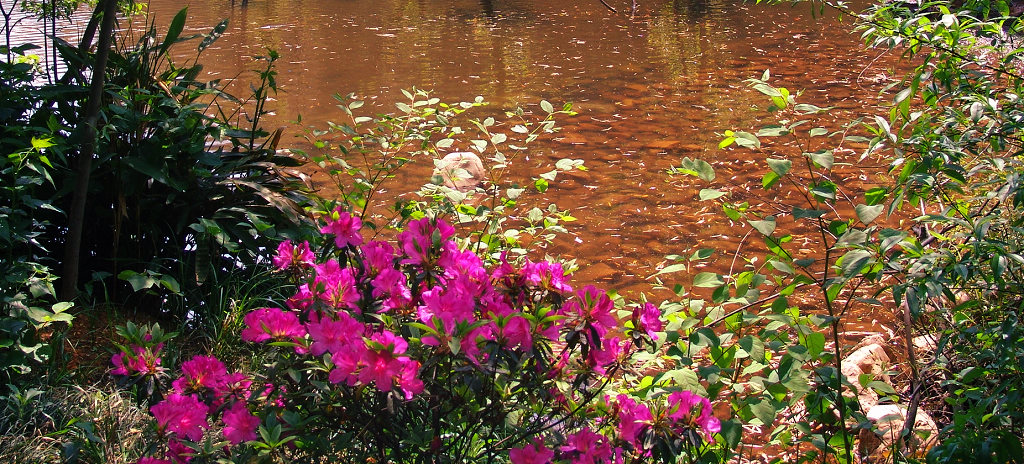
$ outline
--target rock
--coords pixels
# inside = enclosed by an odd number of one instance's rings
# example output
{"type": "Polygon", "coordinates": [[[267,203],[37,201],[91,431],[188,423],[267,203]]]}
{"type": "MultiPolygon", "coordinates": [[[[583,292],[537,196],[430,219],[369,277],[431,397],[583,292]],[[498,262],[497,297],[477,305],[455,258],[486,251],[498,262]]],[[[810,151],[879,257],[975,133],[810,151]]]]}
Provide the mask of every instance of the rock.
{"type": "Polygon", "coordinates": [[[857,378],[862,373],[869,373],[874,375],[876,380],[882,380],[888,382],[889,380],[886,370],[890,363],[890,359],[881,344],[873,343],[861,347],[850,354],[843,360],[843,374],[851,377],[851,382],[857,384],[857,378]],[[860,372],[854,372],[855,369],[860,372]]]}
{"type": "Polygon", "coordinates": [[[924,456],[928,449],[937,444],[938,434],[938,427],[934,420],[924,411],[918,410],[916,414],[913,430],[906,443],[897,443],[897,439],[903,428],[906,421],[907,408],[901,405],[888,404],[871,407],[866,416],[873,426],[870,430],[866,429],[861,431],[858,442],[858,452],[864,457],[863,462],[879,463],[884,462],[891,462],[891,456],[894,446],[899,445],[904,456],[924,456]]]}
{"type": "Polygon", "coordinates": [[[857,398],[863,410],[868,410],[878,404],[879,396],[873,389],[860,386],[860,375],[867,373],[873,375],[875,380],[890,382],[886,370],[887,366],[891,361],[881,344],[873,343],[861,347],[850,354],[843,360],[842,373],[853,386],[857,398]]]}
{"type": "Polygon", "coordinates": [[[480,159],[476,154],[469,152],[452,152],[435,163],[435,175],[440,174],[443,179],[444,185],[464,193],[474,189],[482,184],[486,176],[486,172],[480,159]]]}
{"type": "Polygon", "coordinates": [[[913,338],[912,343],[914,348],[918,354],[933,355],[937,347],[938,336],[930,334],[926,334],[913,338]]]}

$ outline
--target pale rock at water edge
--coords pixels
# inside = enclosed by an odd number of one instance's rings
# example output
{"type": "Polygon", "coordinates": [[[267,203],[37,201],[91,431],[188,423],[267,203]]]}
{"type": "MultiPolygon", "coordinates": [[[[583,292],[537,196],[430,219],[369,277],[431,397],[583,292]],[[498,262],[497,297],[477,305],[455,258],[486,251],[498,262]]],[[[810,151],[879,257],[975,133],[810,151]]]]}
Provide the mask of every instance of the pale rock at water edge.
{"type": "Polygon", "coordinates": [[[442,178],[445,186],[464,193],[474,189],[482,184],[487,175],[482,162],[478,156],[471,152],[452,152],[440,160],[435,161],[435,175],[439,174],[442,178]]]}

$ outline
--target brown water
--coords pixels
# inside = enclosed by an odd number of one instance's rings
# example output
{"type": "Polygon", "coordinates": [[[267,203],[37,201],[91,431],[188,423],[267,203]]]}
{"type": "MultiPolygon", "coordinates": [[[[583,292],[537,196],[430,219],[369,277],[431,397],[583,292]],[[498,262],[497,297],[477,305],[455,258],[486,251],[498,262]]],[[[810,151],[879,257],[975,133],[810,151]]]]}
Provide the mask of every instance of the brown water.
{"type": "MultiPolygon", "coordinates": [[[[227,33],[202,58],[210,75],[228,78],[255,67],[252,57],[272,48],[281,53],[278,81],[283,91],[275,102],[274,127],[302,116],[303,124],[323,127],[326,120],[343,120],[331,94],[353,92],[370,102],[371,111],[384,111],[402,97],[398,89],[420,87],[447,101],[470,100],[480,94],[499,108],[535,104],[541,99],[573,102],[580,115],[560,121],[564,129],[553,141],[541,142],[514,173],[528,181],[560,157],[583,158],[590,170],[566,176],[546,195],[580,220],[567,226],[571,234],[548,249],[547,253],[577,258],[582,267],[576,279],[617,288],[633,297],[650,289],[647,279],[667,255],[710,246],[734,251],[746,226],[731,223],[712,204],[696,202],[699,188],[723,186],[757,203],[761,172],[749,150],[718,150],[722,130],[754,128],[767,113],[751,108],[766,101],[741,82],[770,68],[776,84],[805,91],[802,102],[836,106],[835,119],[872,110],[872,99],[893,60],[862,49],[858,38],[833,16],[814,19],[806,7],[768,6],[729,0],[639,0],[639,9],[630,13],[628,0],[609,0],[620,12],[611,13],[596,0],[551,1],[547,0],[251,0],[246,8],[228,1],[151,0],[150,7],[159,24],[167,24],[179,8],[189,6],[188,28],[203,33],[225,17],[231,20],[227,33]],[[720,174],[714,185],[665,174],[683,156],[709,160],[720,174]]],[[[847,183],[869,178],[881,170],[864,166],[845,175],[847,183]]],[[[724,254],[717,269],[727,270],[732,257],[724,254]]],[[[742,248],[756,254],[757,244],[747,241],[742,248]]],[[[390,186],[393,193],[402,194],[402,186],[390,186]]]]}

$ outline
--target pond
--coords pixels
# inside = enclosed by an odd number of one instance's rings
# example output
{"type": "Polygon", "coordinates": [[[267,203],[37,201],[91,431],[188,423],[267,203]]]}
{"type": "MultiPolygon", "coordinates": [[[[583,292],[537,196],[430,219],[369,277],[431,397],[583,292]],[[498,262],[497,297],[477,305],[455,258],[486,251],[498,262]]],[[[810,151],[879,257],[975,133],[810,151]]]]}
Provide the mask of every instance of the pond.
{"type": "MultiPolygon", "coordinates": [[[[635,10],[627,0],[608,0],[615,13],[596,0],[553,1],[545,0],[288,0],[210,1],[152,0],[148,6],[159,24],[167,24],[180,7],[189,6],[188,29],[204,33],[224,18],[230,18],[229,29],[202,59],[210,76],[246,79],[256,57],[271,47],[280,53],[278,81],[282,91],[275,100],[272,128],[302,118],[302,126],[325,127],[328,120],[343,120],[332,94],[353,92],[369,102],[369,112],[391,111],[402,89],[419,87],[446,101],[471,100],[479,94],[499,108],[536,104],[542,99],[573,102],[579,115],[559,121],[563,130],[551,140],[539,142],[515,173],[527,182],[561,158],[584,158],[588,170],[565,177],[545,195],[579,220],[566,226],[570,233],[545,250],[551,255],[576,258],[582,267],[575,280],[613,287],[633,298],[651,290],[649,279],[667,255],[707,247],[757,254],[757,244],[739,242],[746,225],[732,224],[714,204],[697,202],[699,188],[725,187],[755,203],[767,199],[759,184],[764,154],[717,148],[724,129],[754,129],[765,116],[765,98],[742,83],[770,68],[775,84],[803,91],[802,102],[835,107],[829,117],[836,121],[871,110],[878,90],[893,72],[895,58],[879,51],[865,51],[850,24],[831,14],[815,19],[806,6],[769,6],[731,0],[637,0],[635,10]],[[668,176],[667,170],[685,156],[710,161],[719,173],[713,186],[693,178],[668,176]]],[[[881,166],[862,165],[849,169],[839,181],[858,184],[884,172],[881,166]]],[[[713,269],[728,271],[733,255],[723,253],[713,269]]],[[[411,186],[390,185],[395,196],[415,189],[411,186]]],[[[290,126],[289,135],[299,135],[302,128],[290,126]]]]}

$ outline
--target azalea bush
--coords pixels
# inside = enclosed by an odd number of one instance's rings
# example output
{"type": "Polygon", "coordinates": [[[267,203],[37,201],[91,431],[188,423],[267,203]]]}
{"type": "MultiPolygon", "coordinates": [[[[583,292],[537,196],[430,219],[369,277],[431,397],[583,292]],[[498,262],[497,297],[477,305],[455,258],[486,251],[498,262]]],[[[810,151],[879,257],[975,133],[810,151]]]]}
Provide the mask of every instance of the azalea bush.
{"type": "Polygon", "coordinates": [[[427,217],[411,221],[393,242],[363,240],[361,219],[341,210],[327,217],[322,230],[331,239],[322,244],[282,242],[272,263],[295,291],[280,307],[263,307],[247,313],[241,338],[251,344],[256,363],[233,370],[213,356],[198,355],[182,363],[180,374],[167,384],[159,356],[166,335],[124,331],[131,339],[114,358],[114,374],[124,382],[138,385],[161,384],[166,390],[140,390],[140,399],[149,400],[154,421],[150,444],[140,462],[177,462],[219,460],[225,462],[342,460],[388,462],[710,462],[729,456],[706,390],[668,384],[635,392],[621,374],[635,371],[637,354],[655,351],[664,336],[661,311],[651,303],[625,305],[593,285],[574,290],[560,263],[527,259],[515,266],[504,257],[486,262],[455,238],[455,229],[443,220],[427,217]],[[617,316],[621,311],[629,320],[621,325],[617,316]]]}

